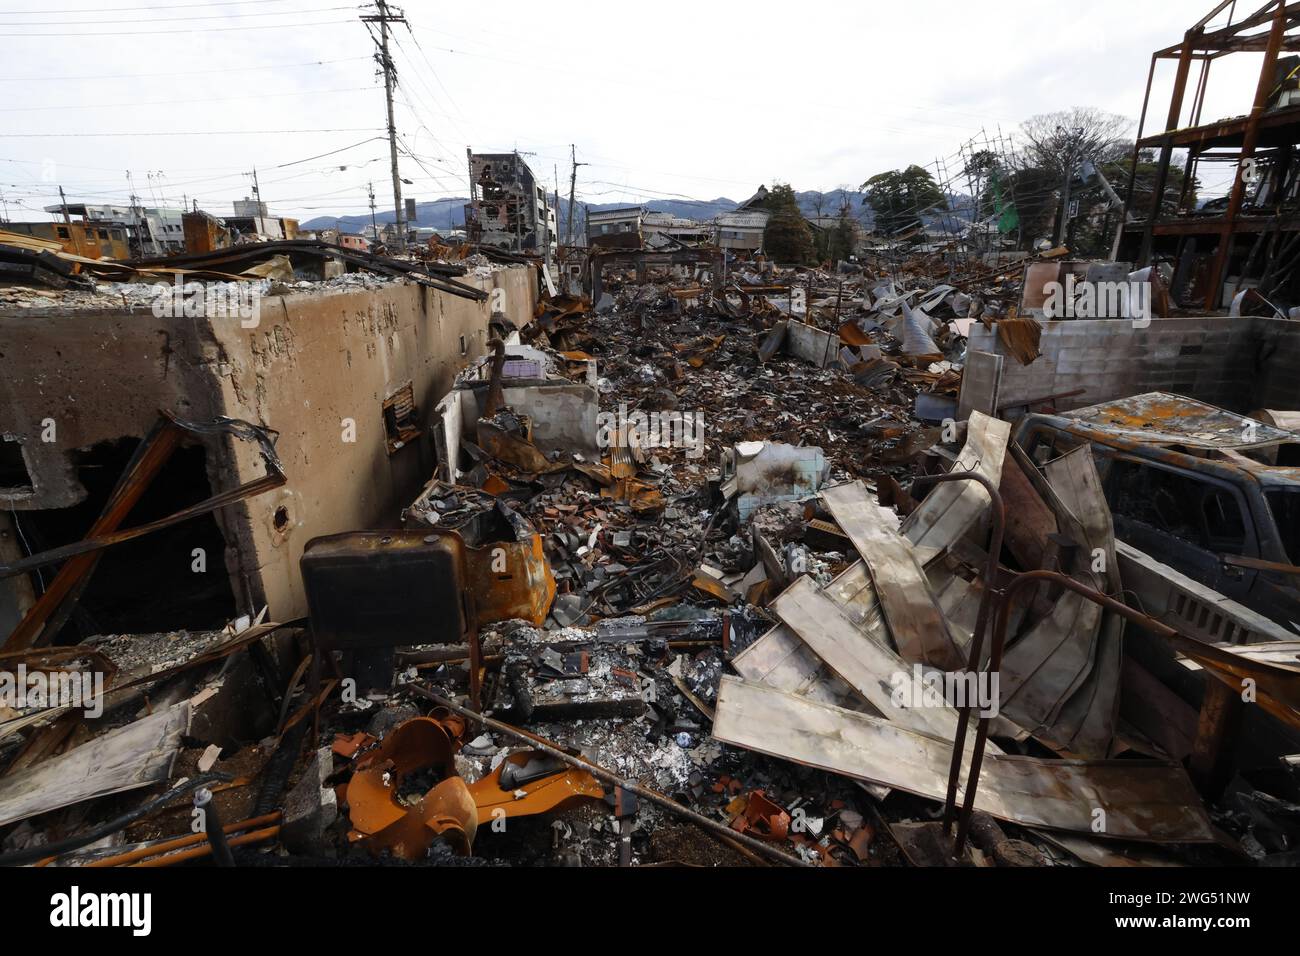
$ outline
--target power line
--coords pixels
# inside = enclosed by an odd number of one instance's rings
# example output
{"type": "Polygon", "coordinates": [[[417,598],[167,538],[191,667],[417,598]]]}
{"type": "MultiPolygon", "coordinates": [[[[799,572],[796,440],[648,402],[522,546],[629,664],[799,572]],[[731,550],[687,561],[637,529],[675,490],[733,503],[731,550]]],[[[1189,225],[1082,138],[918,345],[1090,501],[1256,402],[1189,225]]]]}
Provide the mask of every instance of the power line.
{"type": "MultiPolygon", "coordinates": [[[[422,59],[455,112],[466,122],[471,122],[460,109],[454,98],[443,83],[438,72],[434,67],[432,62],[426,54],[414,32],[408,23],[408,33],[415,44],[422,59]]],[[[457,129],[470,141],[470,137],[453,120],[453,124],[457,125],[457,129]]]]}
{"type": "MultiPolygon", "coordinates": [[[[207,75],[211,74],[259,72],[271,70],[277,71],[292,68],[316,66],[370,59],[367,55],[327,60],[319,60],[268,66],[246,66],[204,70],[186,70],[186,76],[207,75]]],[[[0,77],[0,82],[40,82],[121,79],[164,77],[174,78],[176,74],[175,70],[166,72],[88,75],[0,77]]]]}
{"type": "MultiPolygon", "coordinates": [[[[535,66],[531,62],[473,50],[438,47],[433,47],[441,52],[496,61],[526,67],[535,66]]],[[[986,120],[1003,120],[1008,118],[985,114],[969,113],[935,106],[898,104],[901,108],[924,113],[944,113],[986,120]]],[[[875,124],[873,129],[891,132],[906,133],[915,132],[919,124],[912,118],[894,113],[895,118],[913,123],[912,127],[906,129],[875,124]]],[[[722,95],[709,93],[699,89],[698,85],[691,89],[692,96],[730,105],[731,101],[722,95]]],[[[806,111],[810,109],[836,121],[842,120],[842,114],[828,107],[803,105],[799,108],[806,111]]],[[[602,82],[632,87],[639,91],[643,89],[643,83],[604,76],[602,82]]],[[[959,126],[949,123],[928,121],[923,124],[935,128],[971,130],[969,125],[959,126]]],[[[457,34],[417,25],[415,29],[435,34],[457,38],[457,34]]],[[[586,76],[576,69],[552,68],[557,72],[586,76]]],[[[526,52],[502,47],[498,44],[492,44],[491,49],[505,49],[509,52],[527,56],[526,52]]],[[[470,38],[461,38],[474,42],[479,42],[470,38]]]]}
{"type": "Polygon", "coordinates": [[[377,132],[376,128],[326,128],[321,129],[287,130],[232,130],[166,131],[134,131],[63,133],[0,133],[0,138],[72,138],[91,137],[98,138],[122,136],[169,136],[256,135],[275,136],[279,135],[348,132],[377,132]]]}
{"type": "MultiPolygon", "coordinates": [[[[369,92],[374,87],[339,88],[295,91],[280,93],[266,93],[261,91],[233,96],[205,98],[189,98],[159,101],[132,101],[131,106],[145,106],[210,103],[279,97],[289,97],[356,92],[362,91],[369,92]]],[[[121,106],[119,103],[77,104],[58,106],[14,107],[0,107],[0,112],[43,112],[55,110],[106,109],[121,106]]]]}
{"type": "MultiPolygon", "coordinates": [[[[274,169],[285,168],[349,150],[371,142],[383,140],[383,136],[376,136],[324,153],[302,158],[273,166],[274,169]]],[[[246,170],[224,167],[181,167],[179,171],[202,172],[224,172],[229,171],[233,174],[243,175],[246,170]]],[[[86,169],[120,174],[119,167],[101,167],[59,162],[58,166],[76,169],[86,169]]],[[[0,157],[0,162],[7,162],[22,165],[40,166],[38,161],[0,157]]],[[[176,172],[178,167],[170,167],[176,172]]],[[[113,182],[118,182],[115,175],[113,182]]],[[[193,180],[198,183],[204,180],[193,180]]]]}
{"type": "Polygon", "coordinates": [[[165,23],[236,19],[260,17],[279,17],[312,14],[354,9],[346,5],[326,8],[294,9],[275,12],[222,14],[193,17],[150,17],[126,19],[55,21],[11,21],[3,24],[7,27],[93,25],[95,26],[133,23],[165,23]]]}
{"type": "Polygon", "coordinates": [[[229,27],[199,27],[168,30],[130,31],[56,33],[0,33],[0,37],[31,38],[91,38],[117,36],[126,36],[130,37],[156,35],[222,32],[280,29],[299,29],[312,26],[346,24],[351,24],[352,20],[332,20],[301,23],[273,24],[263,24],[255,26],[229,27]]]}
{"type": "MultiPolygon", "coordinates": [[[[438,182],[448,181],[449,177],[445,174],[437,174],[428,169],[419,157],[411,151],[404,139],[401,139],[404,154],[415,161],[431,180],[438,182]]],[[[449,181],[455,182],[459,189],[459,183],[454,180],[449,181]]]]}
{"type": "MultiPolygon", "coordinates": [[[[406,98],[404,92],[399,88],[398,92],[401,97],[401,104],[407,109],[416,125],[416,134],[418,143],[418,133],[422,131],[428,134],[429,138],[433,141],[433,145],[443,153],[443,157],[426,157],[440,163],[447,163],[458,168],[460,164],[450,152],[445,145],[441,143],[424,122],[406,98]]],[[[406,149],[414,158],[414,153],[410,151],[409,143],[404,145],[406,149]]]]}
{"type": "Polygon", "coordinates": [[[181,9],[186,10],[207,7],[259,5],[288,2],[288,0],[220,0],[220,2],[205,2],[201,3],[127,7],[103,7],[56,10],[48,9],[10,11],[0,12],[0,16],[13,16],[35,14],[66,14],[131,12],[145,10],[181,9]]]}
{"type": "Polygon", "coordinates": [[[280,164],[270,168],[284,168],[343,152],[371,142],[382,140],[384,137],[375,136],[341,148],[324,153],[287,163],[280,164]]]}

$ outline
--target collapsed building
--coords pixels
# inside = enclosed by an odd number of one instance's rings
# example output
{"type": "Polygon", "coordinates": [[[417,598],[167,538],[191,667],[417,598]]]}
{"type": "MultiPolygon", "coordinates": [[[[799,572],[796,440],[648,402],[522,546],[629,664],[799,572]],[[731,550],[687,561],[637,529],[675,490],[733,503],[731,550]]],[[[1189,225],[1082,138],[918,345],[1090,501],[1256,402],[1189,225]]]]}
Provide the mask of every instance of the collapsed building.
{"type": "Polygon", "coordinates": [[[1209,316],[1183,307],[1176,261],[1088,261],[1061,248],[985,258],[918,251],[885,267],[786,268],[759,255],[761,223],[735,222],[738,235],[649,241],[642,212],[632,209],[554,283],[543,197],[513,155],[476,157],[478,238],[462,249],[397,259],[317,240],[281,240],[162,259],[89,259],[39,237],[0,233],[0,432],[0,863],[61,866],[245,865],[251,862],[586,865],[1043,866],[1295,865],[1300,856],[1300,419],[1292,385],[1300,358],[1292,313],[1243,298],[1209,316]]]}
{"type": "MultiPolygon", "coordinates": [[[[29,297],[3,323],[6,384],[4,538],[11,545],[22,537],[61,546],[83,516],[100,512],[113,489],[111,482],[153,428],[161,408],[191,421],[234,419],[301,436],[294,449],[281,448],[282,464],[296,476],[273,496],[211,518],[211,575],[189,575],[155,547],[140,551],[142,562],[120,573],[129,584],[118,600],[144,608],[160,582],[169,581],[179,607],[219,591],[226,615],[240,616],[270,605],[283,620],[302,616],[306,608],[296,568],[305,541],[322,533],[375,524],[418,489],[430,449],[402,437],[450,384],[459,365],[486,351],[490,318],[508,324],[528,322],[537,296],[530,270],[504,266],[466,275],[463,267],[445,268],[409,284],[355,270],[371,262],[370,254],[314,243],[263,243],[166,261],[167,304],[180,306],[178,323],[154,316],[155,283],[114,283],[122,292],[29,297]],[[258,287],[257,308],[186,323],[184,304],[202,293],[185,287],[191,275],[266,273],[258,287]],[[335,499],[340,485],[353,488],[346,503],[335,499]]],[[[158,478],[162,495],[184,505],[247,483],[265,474],[257,450],[214,440],[180,452],[158,478]]]]}
{"type": "MultiPolygon", "coordinates": [[[[228,862],[269,848],[315,860],[628,863],[951,864],[953,835],[924,808],[945,803],[966,863],[1060,865],[1279,860],[1291,852],[1285,812],[1297,730],[1294,606],[1279,599],[1300,525],[1274,498],[1293,488],[1287,411],[1252,417],[1171,393],[1125,398],[1128,378],[1064,381],[1055,335],[1186,335],[1185,320],[1034,320],[1040,273],[1088,272],[1055,251],[1016,265],[933,275],[924,256],[894,278],[743,266],[724,275],[721,250],[610,250],[593,256],[588,296],[545,295],[537,264],[392,260],[318,243],[284,241],[173,260],[189,283],[147,286],[153,264],[87,263],[44,249],[46,269],[78,264],[100,276],[93,289],[73,271],[59,291],[10,286],[2,325],[6,368],[5,661],[40,673],[109,674],[100,714],[29,704],[6,714],[0,808],[7,859],[77,864],[228,862]],[[185,295],[213,289],[218,274],[259,282],[258,313],[184,317],[185,295]],[[225,845],[182,835],[175,792],[192,785],[232,833],[225,845]],[[141,786],[170,796],[172,809],[125,822],[141,786]],[[1185,539],[1198,514],[1222,560],[1210,568],[1185,539]],[[1257,681],[1261,707],[1242,704],[1229,681],[1257,681]],[[74,788],[56,783],[92,757],[102,766],[74,788]],[[1143,461],[1163,476],[1147,491],[1133,469],[1143,461]],[[1271,510],[1255,508],[1247,482],[1259,481],[1271,510]],[[183,321],[154,313],[159,290],[183,321]],[[1264,601],[1244,577],[1273,582],[1264,601]]],[[[1193,375],[1186,384],[1212,398],[1219,378],[1193,375]]],[[[1277,398],[1263,385],[1227,405],[1277,398]]]]}
{"type": "Polygon", "coordinates": [[[541,254],[550,261],[556,254],[558,231],[555,211],[551,206],[545,190],[519,153],[472,153],[468,153],[471,199],[464,209],[467,236],[472,243],[486,245],[510,252],[541,254]]]}

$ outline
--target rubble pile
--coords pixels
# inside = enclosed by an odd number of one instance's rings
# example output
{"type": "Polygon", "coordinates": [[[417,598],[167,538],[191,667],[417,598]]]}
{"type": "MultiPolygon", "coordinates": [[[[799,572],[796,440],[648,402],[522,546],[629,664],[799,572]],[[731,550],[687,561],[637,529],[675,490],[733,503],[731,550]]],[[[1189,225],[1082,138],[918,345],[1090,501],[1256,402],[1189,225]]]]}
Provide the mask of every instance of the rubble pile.
{"type": "MultiPolygon", "coordinates": [[[[25,648],[17,657],[42,674],[110,674],[105,719],[92,735],[75,712],[39,706],[7,710],[0,725],[0,861],[68,865],[181,865],[196,859],[521,865],[1062,866],[1294,861],[1298,780],[1293,756],[1269,774],[1222,774],[1231,707],[1213,688],[1242,677],[1258,682],[1270,719],[1289,728],[1300,698],[1294,643],[1274,639],[1272,657],[1185,635],[1178,621],[1116,600],[1146,588],[1163,567],[1121,540],[1103,486],[1107,432],[1162,415],[1198,436],[1227,436],[1236,423],[1144,396],[1132,407],[1032,416],[1015,435],[967,342],[972,322],[1031,336],[1033,321],[1016,315],[1023,291],[1006,268],[934,274],[944,263],[918,258],[888,272],[859,267],[830,272],[721,260],[728,273],[609,269],[597,298],[547,294],[522,329],[493,314],[487,355],[463,367],[420,431],[411,399],[385,403],[390,453],[427,436],[433,456],[420,493],[380,527],[312,539],[299,561],[310,620],[289,625],[244,618],[222,632],[102,638],[69,649],[25,648]],[[1169,734],[1173,673],[1206,681],[1199,731],[1169,734]],[[185,814],[197,806],[226,836],[186,837],[185,814]],[[275,659],[298,661],[286,684],[275,659]],[[138,786],[164,793],[141,805],[138,786]]],[[[268,293],[454,281],[429,261],[301,279],[302,263],[329,250],[295,247],[262,279],[268,293]]],[[[61,291],[77,304],[144,304],[146,284],[61,291]]],[[[1167,574],[1184,593],[1244,622],[1257,619],[1167,574]]],[[[461,255],[459,268],[492,275],[492,261],[461,255]]]]}

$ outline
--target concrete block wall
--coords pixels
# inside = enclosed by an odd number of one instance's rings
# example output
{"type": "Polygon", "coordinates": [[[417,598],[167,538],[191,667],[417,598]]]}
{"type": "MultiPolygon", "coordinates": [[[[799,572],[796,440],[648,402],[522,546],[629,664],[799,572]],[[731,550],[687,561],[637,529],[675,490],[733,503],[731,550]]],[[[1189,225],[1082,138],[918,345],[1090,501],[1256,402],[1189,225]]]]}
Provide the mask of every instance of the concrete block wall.
{"type": "Polygon", "coordinates": [[[1259,318],[1254,320],[1259,341],[1257,353],[1261,373],[1256,377],[1253,409],[1266,408],[1276,410],[1300,410],[1300,322],[1273,318],[1259,318]]]}
{"type": "Polygon", "coordinates": [[[970,331],[969,349],[1005,355],[1001,392],[1002,405],[1084,389],[1083,394],[1055,403],[1063,411],[1142,392],[1169,391],[1240,411],[1249,411],[1258,377],[1259,336],[1255,319],[1209,318],[1154,319],[1147,328],[1135,328],[1130,322],[1115,320],[1069,320],[1044,322],[1040,348],[1042,356],[1028,366],[1022,365],[1000,345],[996,333],[975,322],[970,331]]]}

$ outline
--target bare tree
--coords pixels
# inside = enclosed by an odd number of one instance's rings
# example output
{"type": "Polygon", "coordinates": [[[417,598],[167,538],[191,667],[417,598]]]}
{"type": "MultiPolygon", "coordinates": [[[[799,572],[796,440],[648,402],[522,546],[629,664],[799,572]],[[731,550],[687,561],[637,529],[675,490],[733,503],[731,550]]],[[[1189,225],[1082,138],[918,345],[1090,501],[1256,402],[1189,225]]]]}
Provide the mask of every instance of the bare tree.
{"type": "Polygon", "coordinates": [[[1089,107],[1075,107],[1069,110],[1037,115],[1021,123],[1022,143],[1020,161],[1021,167],[1043,169],[1060,176],[1081,159],[1087,159],[1097,163],[1120,160],[1132,143],[1124,138],[1133,123],[1125,117],[1089,107]]]}
{"type": "Polygon", "coordinates": [[[1086,160],[1098,164],[1118,158],[1125,148],[1124,136],[1131,124],[1125,117],[1088,107],[1076,107],[1070,110],[1037,115],[1021,123],[1022,144],[1019,161],[1022,171],[1034,170],[1051,178],[1060,178],[1059,206],[1056,218],[1055,241],[1059,245],[1070,239],[1070,208],[1071,187],[1079,164],[1086,160]]]}

